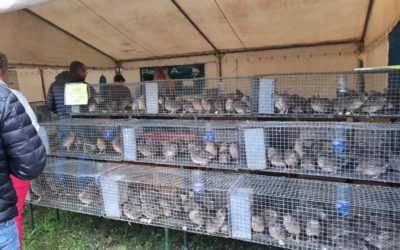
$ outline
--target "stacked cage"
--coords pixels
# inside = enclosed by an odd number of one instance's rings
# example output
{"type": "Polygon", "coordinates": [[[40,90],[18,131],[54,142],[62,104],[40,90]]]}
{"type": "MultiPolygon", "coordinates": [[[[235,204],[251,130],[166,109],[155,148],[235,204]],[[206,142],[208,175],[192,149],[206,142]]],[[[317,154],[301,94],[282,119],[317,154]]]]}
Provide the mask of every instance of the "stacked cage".
{"type": "Polygon", "coordinates": [[[284,173],[295,173],[308,175],[327,176],[351,179],[371,180],[396,183],[400,183],[400,150],[398,140],[400,133],[400,125],[389,123],[367,123],[307,122],[254,122],[242,125],[240,130],[241,142],[245,145],[240,153],[243,162],[248,169],[253,169],[284,173]]]}
{"type": "Polygon", "coordinates": [[[108,173],[102,179],[103,194],[106,216],[112,218],[139,223],[165,227],[192,232],[226,237],[230,237],[229,214],[229,200],[228,195],[229,189],[237,178],[237,175],[175,168],[171,169],[166,168],[142,166],[127,166],[116,169],[108,173]]]}
{"type": "Polygon", "coordinates": [[[400,112],[399,106],[400,102],[400,96],[398,92],[400,76],[400,72],[396,71],[383,71],[379,72],[367,72],[301,73],[291,74],[269,75],[263,76],[263,79],[269,79],[275,83],[275,91],[274,98],[275,114],[296,117],[310,117],[314,116],[318,117],[347,116],[363,117],[384,116],[398,116],[400,112]]]}
{"type": "Polygon", "coordinates": [[[70,113],[75,116],[143,116],[182,117],[193,117],[232,116],[249,115],[254,111],[253,104],[250,97],[254,88],[258,82],[258,76],[253,77],[219,78],[204,78],[152,81],[134,84],[90,85],[89,90],[89,100],[88,105],[70,106],[70,113]]]}
{"type": "Polygon", "coordinates": [[[199,121],[177,120],[144,120],[140,121],[126,123],[122,129],[124,145],[124,160],[129,161],[185,166],[233,169],[237,168],[239,148],[238,139],[237,126],[236,122],[220,121],[199,121]]]}
{"type": "Polygon", "coordinates": [[[142,114],[145,112],[144,93],[143,85],[139,83],[122,84],[113,84],[97,84],[89,85],[88,90],[89,96],[88,105],[76,105],[68,106],[69,113],[74,116],[116,116],[134,114],[142,114]],[[139,107],[135,107],[135,103],[140,105],[139,107]]]}
{"type": "Polygon", "coordinates": [[[117,122],[112,120],[75,119],[66,119],[56,121],[40,123],[46,138],[45,144],[48,146],[48,155],[79,158],[82,160],[86,159],[109,160],[121,160],[123,156],[123,151],[121,135],[121,129],[117,122]]]}
{"type": "Polygon", "coordinates": [[[376,72],[347,72],[272,74],[258,76],[227,78],[200,78],[142,82],[143,83],[103,85],[89,85],[89,105],[71,106],[71,113],[76,116],[130,116],[197,117],[265,117],[285,117],[302,118],[323,117],[327,118],[338,117],[391,117],[398,116],[400,112],[400,97],[398,93],[400,76],[400,71],[378,71],[376,72]]]}
{"type": "Polygon", "coordinates": [[[230,193],[241,195],[231,200],[231,211],[237,211],[232,216],[232,234],[235,238],[292,249],[399,249],[398,240],[400,236],[400,194],[396,188],[361,185],[352,185],[341,183],[294,179],[278,177],[249,175],[242,175],[230,193]],[[239,213],[248,210],[246,213],[239,213]]]}
{"type": "Polygon", "coordinates": [[[104,215],[103,203],[101,193],[100,178],[108,171],[120,167],[120,164],[108,163],[93,161],[70,159],[63,157],[48,157],[46,167],[41,175],[37,178],[31,181],[29,196],[30,202],[34,204],[82,213],[100,216],[104,215]]]}

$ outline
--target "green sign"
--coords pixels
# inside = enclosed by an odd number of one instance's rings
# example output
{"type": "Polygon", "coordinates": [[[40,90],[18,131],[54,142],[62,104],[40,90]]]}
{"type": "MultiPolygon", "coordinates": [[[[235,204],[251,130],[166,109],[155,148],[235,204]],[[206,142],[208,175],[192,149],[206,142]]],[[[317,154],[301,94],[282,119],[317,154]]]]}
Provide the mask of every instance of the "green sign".
{"type": "Polygon", "coordinates": [[[200,78],[204,78],[205,76],[204,64],[192,64],[188,65],[175,65],[171,66],[153,67],[148,67],[140,68],[141,80],[142,81],[152,80],[156,68],[162,68],[168,75],[171,79],[185,79],[200,78]]]}

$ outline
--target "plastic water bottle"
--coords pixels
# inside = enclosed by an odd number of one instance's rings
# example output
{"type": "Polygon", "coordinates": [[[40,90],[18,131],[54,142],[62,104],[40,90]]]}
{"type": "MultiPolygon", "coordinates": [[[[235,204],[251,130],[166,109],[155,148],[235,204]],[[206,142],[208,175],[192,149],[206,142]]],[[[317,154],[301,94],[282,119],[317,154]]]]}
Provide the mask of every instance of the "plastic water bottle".
{"type": "Polygon", "coordinates": [[[103,130],[103,135],[104,139],[109,140],[113,138],[114,134],[114,129],[112,128],[105,128],[104,132],[103,130]]]}
{"type": "Polygon", "coordinates": [[[344,75],[338,75],[336,79],[337,83],[338,84],[336,89],[337,97],[342,97],[346,95],[348,91],[347,82],[346,76],[344,75]]]}
{"type": "Polygon", "coordinates": [[[197,170],[192,173],[192,189],[194,193],[196,198],[198,198],[200,197],[202,192],[204,188],[204,185],[201,171],[197,170]]]}
{"type": "Polygon", "coordinates": [[[203,139],[206,143],[207,142],[213,141],[214,138],[213,131],[212,127],[210,123],[207,123],[205,129],[205,133],[203,137],[203,139]]]}
{"type": "Polygon", "coordinates": [[[334,138],[332,142],[332,147],[334,152],[338,154],[341,154],[345,152],[346,148],[346,143],[344,138],[345,136],[345,129],[338,129],[334,131],[336,132],[335,133],[334,138]]]}
{"type": "Polygon", "coordinates": [[[349,192],[349,186],[345,184],[341,184],[337,186],[336,208],[336,211],[344,216],[346,216],[350,215],[350,211],[349,192]]]}

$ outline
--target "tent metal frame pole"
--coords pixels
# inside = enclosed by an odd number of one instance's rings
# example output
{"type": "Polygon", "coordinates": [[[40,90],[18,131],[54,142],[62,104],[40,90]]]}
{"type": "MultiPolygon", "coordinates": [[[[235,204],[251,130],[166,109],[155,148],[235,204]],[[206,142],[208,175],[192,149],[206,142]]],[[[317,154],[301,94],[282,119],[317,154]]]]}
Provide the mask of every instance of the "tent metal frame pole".
{"type": "Polygon", "coordinates": [[[28,9],[25,9],[26,12],[48,24],[67,35],[73,38],[89,47],[94,50],[110,59],[116,64],[118,63],[118,60],[116,59],[110,55],[94,46],[83,40],[71,33],[53,23],[49,21],[43,17],[28,9]]]}
{"type": "Polygon", "coordinates": [[[337,45],[356,44],[360,44],[361,41],[358,39],[348,39],[350,40],[331,41],[314,43],[302,44],[298,44],[278,46],[271,46],[254,48],[250,48],[227,50],[220,50],[218,54],[213,51],[205,52],[200,52],[181,54],[176,54],[170,55],[149,57],[139,58],[135,58],[120,60],[119,63],[135,62],[142,61],[169,59],[183,58],[201,56],[216,56],[220,54],[223,55],[230,54],[243,53],[263,51],[276,50],[285,49],[300,48],[304,48],[320,46],[332,46],[337,45]]]}
{"type": "Polygon", "coordinates": [[[41,84],[43,96],[43,100],[46,100],[46,90],[45,83],[44,79],[43,70],[42,68],[39,68],[40,76],[41,80],[41,84]]]}
{"type": "Polygon", "coordinates": [[[215,53],[219,53],[219,50],[211,41],[205,34],[197,25],[185,11],[175,0],[171,0],[171,1],[176,7],[179,11],[190,23],[197,31],[206,41],[210,46],[214,49],[215,53]]]}

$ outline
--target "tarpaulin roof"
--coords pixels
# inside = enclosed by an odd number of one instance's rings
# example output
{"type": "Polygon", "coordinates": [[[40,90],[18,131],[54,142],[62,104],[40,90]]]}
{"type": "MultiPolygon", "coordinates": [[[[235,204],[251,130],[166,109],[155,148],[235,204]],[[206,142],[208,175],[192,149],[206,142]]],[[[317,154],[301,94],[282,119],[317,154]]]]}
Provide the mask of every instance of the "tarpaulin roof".
{"type": "Polygon", "coordinates": [[[31,8],[29,12],[74,36],[116,61],[149,59],[148,58],[235,51],[300,45],[304,46],[319,44],[358,42],[362,40],[367,15],[370,4],[370,0],[337,0],[333,1],[321,0],[206,0],[199,1],[181,0],[120,0],[116,1],[98,0],[56,0],[52,2],[31,8]]]}

